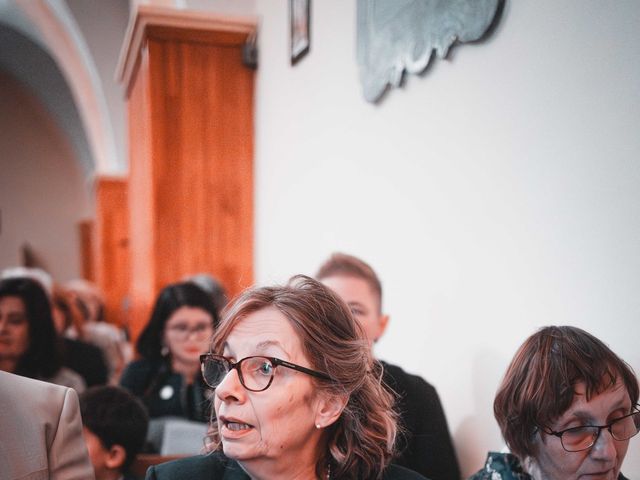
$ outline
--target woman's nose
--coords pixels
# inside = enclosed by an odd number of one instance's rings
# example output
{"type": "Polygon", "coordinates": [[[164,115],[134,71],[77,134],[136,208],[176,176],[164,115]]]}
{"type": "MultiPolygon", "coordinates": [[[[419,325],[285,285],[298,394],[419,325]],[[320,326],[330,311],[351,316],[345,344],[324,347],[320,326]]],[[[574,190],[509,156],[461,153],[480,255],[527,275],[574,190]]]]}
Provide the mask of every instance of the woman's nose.
{"type": "Polygon", "coordinates": [[[240,381],[237,370],[232,368],[224,377],[215,390],[215,394],[221,401],[242,401],[246,392],[240,381]]]}
{"type": "Polygon", "coordinates": [[[603,460],[609,460],[616,457],[617,453],[616,445],[617,441],[612,436],[608,429],[603,428],[591,450],[592,457],[603,460]]]}

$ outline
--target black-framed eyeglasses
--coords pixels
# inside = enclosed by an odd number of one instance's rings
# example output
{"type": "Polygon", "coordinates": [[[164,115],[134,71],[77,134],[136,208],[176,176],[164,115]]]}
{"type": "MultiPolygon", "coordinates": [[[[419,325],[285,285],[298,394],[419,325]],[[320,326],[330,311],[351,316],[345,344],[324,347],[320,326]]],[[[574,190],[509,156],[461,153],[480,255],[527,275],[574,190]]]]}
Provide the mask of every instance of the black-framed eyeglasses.
{"type": "Polygon", "coordinates": [[[192,326],[186,324],[180,323],[166,327],[167,331],[177,339],[183,341],[191,337],[192,333],[199,340],[208,339],[213,331],[213,325],[209,322],[207,323],[202,323],[192,326]]]}
{"type": "Polygon", "coordinates": [[[234,362],[224,356],[211,354],[201,354],[200,359],[202,376],[206,384],[213,388],[217,387],[232,369],[236,369],[240,381],[244,388],[253,392],[265,391],[273,381],[276,367],[281,366],[326,380],[332,380],[328,375],[275,357],[259,356],[250,356],[234,362]]]}
{"type": "Polygon", "coordinates": [[[629,439],[636,435],[640,430],[640,411],[636,411],[618,418],[606,425],[598,426],[583,426],[570,428],[560,431],[555,431],[542,429],[545,433],[559,437],[563,448],[569,452],[577,452],[591,448],[596,442],[600,435],[603,429],[608,430],[612,437],[618,441],[624,441],[629,439]]]}

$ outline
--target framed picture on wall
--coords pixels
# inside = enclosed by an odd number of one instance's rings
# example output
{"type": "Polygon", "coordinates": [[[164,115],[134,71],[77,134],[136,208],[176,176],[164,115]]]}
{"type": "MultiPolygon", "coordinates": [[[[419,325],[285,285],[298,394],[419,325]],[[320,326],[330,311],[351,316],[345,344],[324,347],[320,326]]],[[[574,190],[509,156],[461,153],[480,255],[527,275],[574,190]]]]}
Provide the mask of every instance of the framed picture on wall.
{"type": "Polygon", "coordinates": [[[311,0],[289,0],[290,23],[291,33],[291,64],[294,65],[309,51],[310,45],[310,16],[311,0]]]}

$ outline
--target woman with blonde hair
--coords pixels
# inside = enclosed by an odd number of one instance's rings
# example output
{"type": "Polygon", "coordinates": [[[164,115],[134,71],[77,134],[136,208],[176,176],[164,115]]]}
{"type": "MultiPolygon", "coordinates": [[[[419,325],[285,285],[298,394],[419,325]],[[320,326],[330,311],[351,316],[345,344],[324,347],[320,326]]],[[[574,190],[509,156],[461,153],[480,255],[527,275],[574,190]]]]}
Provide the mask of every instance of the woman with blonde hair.
{"type": "Polygon", "coordinates": [[[215,411],[211,424],[211,454],[176,461],[150,468],[146,479],[275,479],[369,479],[404,480],[423,479],[421,475],[398,466],[389,465],[397,432],[396,416],[392,409],[394,399],[381,383],[381,366],[372,357],[363,333],[343,302],[319,282],[304,276],[296,276],[284,287],[253,288],[245,292],[228,307],[223,320],[212,339],[211,352],[201,356],[202,372],[208,385],[215,389],[212,395],[215,411]]]}

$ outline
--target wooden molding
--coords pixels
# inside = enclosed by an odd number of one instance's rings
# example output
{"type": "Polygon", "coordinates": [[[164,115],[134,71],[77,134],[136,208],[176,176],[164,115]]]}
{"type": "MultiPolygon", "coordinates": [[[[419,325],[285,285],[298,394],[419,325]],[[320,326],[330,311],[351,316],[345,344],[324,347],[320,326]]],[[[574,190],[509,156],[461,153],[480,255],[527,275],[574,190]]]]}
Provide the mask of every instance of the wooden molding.
{"type": "Polygon", "coordinates": [[[78,223],[78,229],[80,240],[81,277],[95,283],[96,258],[95,247],[95,224],[94,220],[83,220],[78,223]]]}
{"type": "Polygon", "coordinates": [[[96,179],[96,207],[95,276],[94,280],[105,296],[105,311],[107,320],[122,326],[126,319],[123,306],[129,290],[130,272],[128,204],[128,182],[126,178],[113,176],[101,176],[96,179]]]}
{"type": "MultiPolygon", "coordinates": [[[[258,21],[256,16],[228,16],[199,11],[179,10],[171,8],[145,5],[140,5],[130,20],[121,50],[116,71],[116,80],[124,86],[125,96],[128,97],[134,73],[139,63],[141,51],[147,38],[151,35],[156,38],[170,37],[178,31],[183,30],[218,33],[223,32],[238,33],[247,36],[256,33],[258,21]]],[[[203,35],[199,40],[205,40],[203,35]]]]}

